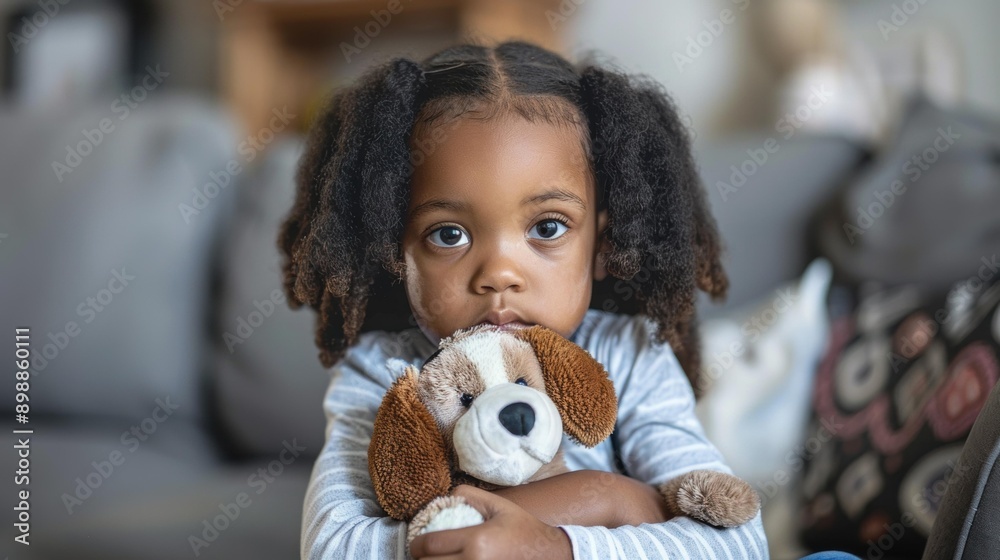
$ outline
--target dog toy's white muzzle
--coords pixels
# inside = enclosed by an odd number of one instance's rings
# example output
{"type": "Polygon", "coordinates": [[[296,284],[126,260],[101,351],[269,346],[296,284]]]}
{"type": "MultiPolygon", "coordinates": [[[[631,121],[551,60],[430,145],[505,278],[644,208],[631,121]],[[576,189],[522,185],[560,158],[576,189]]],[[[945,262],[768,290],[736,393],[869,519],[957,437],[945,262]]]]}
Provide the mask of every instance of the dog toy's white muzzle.
{"type": "Polygon", "coordinates": [[[512,383],[506,383],[489,388],[478,396],[471,407],[457,422],[453,436],[453,440],[461,470],[483,481],[505,486],[520,485],[536,473],[541,466],[551,461],[558,449],[562,438],[562,423],[557,409],[549,397],[539,390],[512,383]]]}

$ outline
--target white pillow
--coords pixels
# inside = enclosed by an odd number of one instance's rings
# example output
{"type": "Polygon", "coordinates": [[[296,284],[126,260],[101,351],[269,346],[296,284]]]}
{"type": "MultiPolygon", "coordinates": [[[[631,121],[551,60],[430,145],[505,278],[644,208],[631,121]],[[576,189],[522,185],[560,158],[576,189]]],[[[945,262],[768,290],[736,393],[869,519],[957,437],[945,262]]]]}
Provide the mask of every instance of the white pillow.
{"type": "Polygon", "coordinates": [[[798,282],[786,285],[725,318],[706,321],[701,325],[703,376],[710,382],[696,410],[709,438],[720,450],[735,473],[750,482],[761,496],[764,524],[773,557],[787,556],[796,545],[793,518],[798,494],[797,485],[804,461],[795,451],[805,439],[813,379],[827,342],[828,326],[826,299],[832,275],[830,262],[817,258],[808,267],[798,282]]]}

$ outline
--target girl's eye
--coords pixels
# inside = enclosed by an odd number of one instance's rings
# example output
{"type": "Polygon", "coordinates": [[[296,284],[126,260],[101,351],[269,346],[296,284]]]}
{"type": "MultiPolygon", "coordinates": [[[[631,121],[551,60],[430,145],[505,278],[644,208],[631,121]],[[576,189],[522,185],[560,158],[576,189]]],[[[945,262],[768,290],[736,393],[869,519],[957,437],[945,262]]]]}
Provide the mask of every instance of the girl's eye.
{"type": "Polygon", "coordinates": [[[526,380],[522,377],[523,378],[518,378],[515,382],[515,383],[520,385],[527,386],[527,384],[526,380]]]}
{"type": "Polygon", "coordinates": [[[433,231],[429,236],[430,241],[435,245],[448,248],[461,246],[468,243],[468,237],[462,229],[454,226],[444,226],[433,231]]]}
{"type": "Polygon", "coordinates": [[[562,236],[568,229],[567,225],[555,219],[548,219],[540,222],[531,228],[530,232],[538,235],[528,235],[533,238],[544,239],[555,239],[562,236]]]}
{"type": "Polygon", "coordinates": [[[470,407],[474,399],[474,396],[468,393],[463,393],[460,398],[460,401],[463,407],[468,408],[470,407]]]}

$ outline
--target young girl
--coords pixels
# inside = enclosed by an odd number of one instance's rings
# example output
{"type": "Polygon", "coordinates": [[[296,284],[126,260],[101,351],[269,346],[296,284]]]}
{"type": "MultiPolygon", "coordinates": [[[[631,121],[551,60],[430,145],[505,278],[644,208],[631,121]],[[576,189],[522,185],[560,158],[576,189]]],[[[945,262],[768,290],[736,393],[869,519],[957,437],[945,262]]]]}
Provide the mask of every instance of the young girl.
{"type": "Polygon", "coordinates": [[[296,201],[280,232],[287,295],[293,308],[305,304],[318,311],[316,339],[323,365],[335,368],[324,405],[328,420],[326,444],[315,465],[304,503],[301,558],[396,558],[405,556],[405,524],[387,517],[377,503],[367,469],[367,449],[377,408],[396,375],[385,366],[392,357],[420,366],[441,339],[456,330],[485,322],[516,328],[532,324],[546,325],[589,351],[611,373],[620,411],[614,435],[591,450],[564,439],[568,474],[491,493],[463,485],[454,490],[485,514],[484,525],[418,536],[409,552],[416,558],[767,558],[767,546],[759,515],[747,525],[722,531],[684,518],[670,518],[654,485],[694,469],[729,470],[694,416],[694,394],[684,371],[691,375],[698,367],[694,301],[696,288],[720,298],[727,289],[714,222],[706,207],[684,128],[672,104],[658,86],[591,65],[579,70],[557,55],[521,41],[489,47],[467,45],[449,48],[420,63],[400,58],[368,72],[355,86],[335,95],[313,129],[299,170],[296,201]],[[390,295],[372,288],[398,277],[417,327],[399,332],[360,332],[370,300],[391,301],[390,295]],[[637,286],[642,315],[628,316],[590,309],[593,283],[608,276],[630,280],[643,270],[637,286]]]}

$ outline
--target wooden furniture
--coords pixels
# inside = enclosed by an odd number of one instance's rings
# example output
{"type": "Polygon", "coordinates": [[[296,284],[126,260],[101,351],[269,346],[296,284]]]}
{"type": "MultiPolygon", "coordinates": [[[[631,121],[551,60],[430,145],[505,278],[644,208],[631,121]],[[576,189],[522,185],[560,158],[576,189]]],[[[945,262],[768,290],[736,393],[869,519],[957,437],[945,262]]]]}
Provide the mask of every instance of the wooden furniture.
{"type": "Polygon", "coordinates": [[[561,5],[555,0],[215,0],[216,13],[222,21],[220,48],[221,94],[240,120],[247,134],[254,135],[267,128],[274,111],[284,109],[294,115],[295,129],[306,129],[321,97],[331,88],[351,81],[371,64],[399,55],[421,58],[461,39],[487,44],[511,38],[530,40],[558,52],[564,49],[559,37],[561,5]]]}

